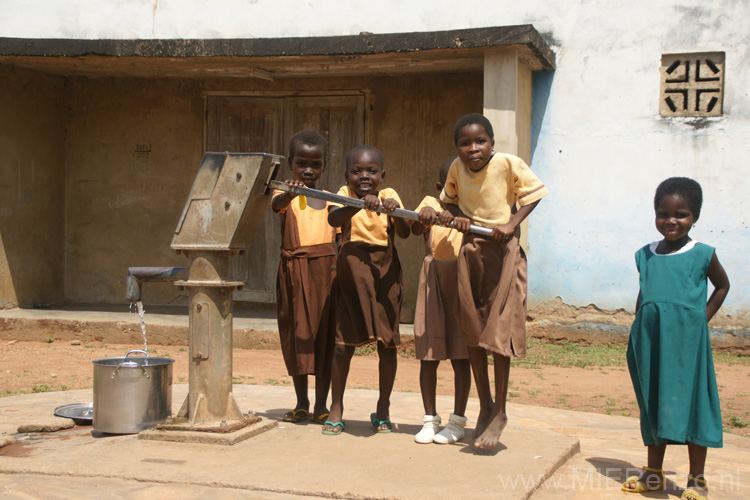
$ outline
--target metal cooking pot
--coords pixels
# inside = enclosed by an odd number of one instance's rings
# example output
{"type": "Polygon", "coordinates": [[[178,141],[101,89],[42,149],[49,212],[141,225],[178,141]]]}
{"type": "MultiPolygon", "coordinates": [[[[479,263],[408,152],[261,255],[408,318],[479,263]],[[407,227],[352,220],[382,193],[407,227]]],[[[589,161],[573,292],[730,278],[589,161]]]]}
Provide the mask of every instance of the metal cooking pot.
{"type": "Polygon", "coordinates": [[[149,357],[146,351],[134,350],[127,353],[125,357],[94,360],[93,389],[93,428],[97,431],[116,434],[132,434],[153,427],[171,416],[172,396],[172,371],[174,360],[169,358],[149,357]],[[135,353],[144,353],[145,357],[127,357],[135,353]]]}

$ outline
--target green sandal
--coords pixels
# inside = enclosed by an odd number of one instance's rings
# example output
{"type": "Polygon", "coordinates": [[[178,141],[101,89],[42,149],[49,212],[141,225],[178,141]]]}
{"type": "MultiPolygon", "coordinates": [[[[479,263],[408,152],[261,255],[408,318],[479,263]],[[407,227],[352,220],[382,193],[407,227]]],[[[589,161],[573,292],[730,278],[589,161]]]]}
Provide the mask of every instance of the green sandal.
{"type": "Polygon", "coordinates": [[[342,434],[345,428],[345,425],[343,421],[338,422],[334,423],[329,421],[325,421],[323,425],[322,434],[325,435],[331,435],[336,436],[342,434]],[[331,431],[324,427],[328,425],[332,427],[331,431]]]}
{"type": "Polygon", "coordinates": [[[377,417],[377,413],[372,413],[370,416],[371,422],[373,429],[376,433],[388,433],[392,432],[393,424],[389,419],[383,420],[379,420],[377,417]],[[385,425],[387,427],[383,429],[380,428],[385,425]]]}

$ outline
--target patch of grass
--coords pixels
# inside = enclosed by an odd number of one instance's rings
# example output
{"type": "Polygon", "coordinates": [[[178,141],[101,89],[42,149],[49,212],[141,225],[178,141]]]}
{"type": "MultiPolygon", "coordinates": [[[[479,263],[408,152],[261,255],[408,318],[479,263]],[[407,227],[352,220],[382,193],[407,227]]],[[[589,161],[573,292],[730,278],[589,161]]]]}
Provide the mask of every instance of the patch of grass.
{"type": "Polygon", "coordinates": [[[744,420],[739,417],[734,415],[730,415],[727,419],[728,420],[728,424],[730,428],[744,428],[750,426],[750,422],[744,420]]]}
{"type": "Polygon", "coordinates": [[[178,351],[181,352],[186,352],[186,348],[182,347],[183,348],[179,348],[178,351]]]}
{"type": "Polygon", "coordinates": [[[604,412],[607,415],[625,416],[627,417],[631,416],[631,412],[628,409],[624,408],[606,408],[604,412]]]}
{"type": "Polygon", "coordinates": [[[354,356],[364,356],[372,354],[377,352],[376,344],[367,344],[356,348],[355,347],[354,356]]]}
{"type": "Polygon", "coordinates": [[[529,397],[534,398],[541,393],[541,390],[535,389],[530,389],[526,391],[528,392],[529,397]]]}
{"type": "Polygon", "coordinates": [[[721,353],[714,352],[713,355],[714,363],[720,363],[730,365],[742,365],[746,366],[750,365],[750,356],[746,355],[720,352],[721,353]]]}
{"type": "Polygon", "coordinates": [[[369,385],[356,385],[352,386],[353,389],[357,389],[372,390],[377,389],[377,386],[369,385]]]}
{"type": "Polygon", "coordinates": [[[542,366],[579,367],[587,367],[622,366],[626,364],[626,344],[609,344],[585,346],[579,345],[569,340],[564,340],[558,344],[546,343],[534,338],[528,338],[527,343],[527,358],[512,358],[512,365],[530,368],[538,368],[542,366]]]}
{"type": "Polygon", "coordinates": [[[4,390],[1,394],[0,392],[0,397],[12,396],[17,395],[26,394],[27,392],[28,391],[16,390],[17,391],[9,390],[4,390]]]}
{"type": "Polygon", "coordinates": [[[89,344],[85,345],[84,344],[84,348],[89,349],[91,349],[95,346],[91,345],[87,345],[89,344]]]}
{"type": "MultiPolygon", "coordinates": [[[[239,374],[234,376],[233,377],[233,383],[242,384],[252,384],[255,377],[252,375],[239,374]]],[[[284,377],[280,382],[276,379],[268,379],[270,380],[274,380],[277,382],[270,385],[290,385],[289,377],[284,377]]]]}
{"type": "Polygon", "coordinates": [[[398,354],[403,358],[415,358],[416,356],[414,347],[408,346],[410,347],[400,347],[398,350],[398,354]]]}
{"type": "MultiPolygon", "coordinates": [[[[626,358],[627,344],[580,345],[570,340],[564,340],[558,343],[551,343],[537,338],[529,337],[527,341],[527,356],[523,358],[512,358],[511,365],[529,368],[539,368],[543,366],[576,367],[586,368],[591,367],[610,367],[616,370],[626,370],[627,363],[626,358]]],[[[750,356],[741,354],[725,353],[714,353],[714,362],[730,365],[739,365],[750,366],[750,356]]],[[[491,354],[488,358],[488,364],[494,363],[491,354]]],[[[600,369],[601,374],[608,374],[610,371],[600,369]]]]}
{"type": "Polygon", "coordinates": [[[184,382],[186,378],[185,376],[179,376],[178,378],[178,382],[184,382]]]}
{"type": "Polygon", "coordinates": [[[280,383],[278,379],[268,378],[270,379],[265,379],[264,384],[267,385],[276,386],[280,385],[280,383]]]}
{"type": "Polygon", "coordinates": [[[52,343],[54,340],[54,338],[50,335],[48,335],[45,340],[47,344],[48,343],[52,343]]]}
{"type": "Polygon", "coordinates": [[[567,398],[565,395],[561,395],[558,399],[554,401],[554,404],[565,406],[569,405],[568,404],[567,398]]]}
{"type": "Polygon", "coordinates": [[[33,385],[32,388],[32,392],[35,393],[53,392],[55,389],[52,387],[46,384],[41,384],[43,385],[33,385]]]}
{"type": "Polygon", "coordinates": [[[513,398],[521,397],[519,392],[509,391],[508,393],[508,397],[513,398]]]}

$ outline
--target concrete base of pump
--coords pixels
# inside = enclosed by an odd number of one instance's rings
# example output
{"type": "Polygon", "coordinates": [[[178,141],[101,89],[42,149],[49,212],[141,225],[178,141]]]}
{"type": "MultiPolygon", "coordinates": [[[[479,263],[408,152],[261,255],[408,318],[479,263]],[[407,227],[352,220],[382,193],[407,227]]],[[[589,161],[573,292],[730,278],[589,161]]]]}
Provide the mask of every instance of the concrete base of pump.
{"type": "Polygon", "coordinates": [[[235,444],[277,427],[279,423],[275,420],[262,419],[251,414],[246,417],[246,421],[230,422],[226,423],[224,427],[191,426],[188,422],[178,422],[173,420],[138,434],[138,439],[188,443],[231,445],[235,444]]]}

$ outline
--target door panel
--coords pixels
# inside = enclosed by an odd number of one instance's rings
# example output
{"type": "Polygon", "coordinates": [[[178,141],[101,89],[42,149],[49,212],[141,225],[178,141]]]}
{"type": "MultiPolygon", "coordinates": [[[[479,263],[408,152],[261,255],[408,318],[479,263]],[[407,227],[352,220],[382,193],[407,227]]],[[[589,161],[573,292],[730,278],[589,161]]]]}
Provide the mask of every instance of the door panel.
{"type": "Polygon", "coordinates": [[[328,163],[319,183],[319,188],[335,192],[344,184],[345,155],[351,148],[364,143],[365,128],[364,123],[365,116],[364,109],[365,101],[364,96],[327,96],[325,97],[316,97],[296,98],[290,102],[288,108],[292,118],[286,127],[286,136],[290,137],[296,131],[305,129],[318,130],[329,143],[328,163]]]}
{"type": "MultiPolygon", "coordinates": [[[[287,141],[297,131],[305,129],[318,130],[329,142],[328,164],[317,187],[335,192],[344,184],[344,156],[349,149],[364,142],[365,128],[365,99],[363,95],[304,97],[231,97],[207,96],[206,151],[259,152],[287,155],[287,141]]],[[[234,293],[235,300],[258,302],[275,302],[275,281],[279,261],[280,233],[278,217],[272,212],[269,202],[251,247],[233,260],[233,279],[248,283],[243,289],[234,293]]],[[[290,170],[285,166],[276,177],[280,179],[290,178],[290,170]]]]}

